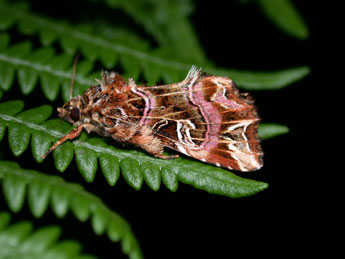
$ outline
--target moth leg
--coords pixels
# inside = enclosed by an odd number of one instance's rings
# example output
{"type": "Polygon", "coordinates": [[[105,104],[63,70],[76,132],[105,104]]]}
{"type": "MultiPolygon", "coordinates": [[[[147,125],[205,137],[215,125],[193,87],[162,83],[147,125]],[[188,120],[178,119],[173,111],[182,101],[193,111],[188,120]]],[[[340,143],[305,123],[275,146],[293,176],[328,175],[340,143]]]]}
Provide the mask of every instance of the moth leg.
{"type": "Polygon", "coordinates": [[[153,133],[151,128],[144,126],[139,129],[128,141],[129,142],[137,145],[146,151],[150,154],[156,157],[164,159],[170,159],[177,158],[180,156],[178,155],[173,155],[169,156],[163,154],[164,146],[163,142],[156,136],[153,133]]]}
{"type": "Polygon", "coordinates": [[[152,155],[159,158],[164,159],[172,159],[177,158],[180,156],[178,155],[165,155],[163,154],[164,146],[159,138],[153,136],[149,136],[144,140],[145,141],[141,140],[141,143],[134,143],[136,144],[152,155]]]}
{"type": "Polygon", "coordinates": [[[161,154],[157,155],[154,155],[157,157],[163,159],[174,159],[179,158],[179,155],[178,154],[174,155],[168,155],[161,154]]]}
{"type": "Polygon", "coordinates": [[[46,156],[56,148],[67,140],[71,140],[79,136],[84,126],[83,124],[82,124],[72,130],[66,135],[56,142],[42,157],[42,159],[45,159],[46,156]]]}

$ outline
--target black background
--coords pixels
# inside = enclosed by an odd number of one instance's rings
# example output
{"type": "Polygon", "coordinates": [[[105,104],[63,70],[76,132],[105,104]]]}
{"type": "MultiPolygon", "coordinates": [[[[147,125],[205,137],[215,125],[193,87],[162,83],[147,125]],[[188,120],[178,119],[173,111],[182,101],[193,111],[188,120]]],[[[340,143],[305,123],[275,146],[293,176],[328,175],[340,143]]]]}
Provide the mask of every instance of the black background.
{"type": "MultiPolygon", "coordinates": [[[[329,222],[319,216],[325,212],[323,206],[324,194],[320,188],[319,173],[312,167],[314,163],[323,163],[323,156],[311,157],[310,144],[314,141],[311,137],[314,107],[309,104],[319,83],[315,53],[313,49],[317,34],[310,6],[304,1],[294,1],[310,29],[310,37],[304,41],[292,38],[284,34],[265,18],[255,3],[243,5],[236,1],[228,1],[226,6],[223,1],[197,1],[195,13],[190,17],[208,57],[218,66],[231,68],[251,70],[276,70],[305,65],[311,67],[312,71],[307,77],[281,90],[275,91],[253,92],[263,122],[274,122],[286,125],[290,128],[289,134],[265,141],[263,143],[265,165],[262,170],[252,173],[237,173],[241,176],[266,182],[270,185],[267,190],[247,198],[233,199],[209,194],[180,183],[177,192],[172,193],[163,186],[155,193],[144,184],[140,191],[136,191],[127,185],[121,177],[115,187],[109,187],[100,172],[97,172],[95,182],[86,184],[76,169],[74,161],[63,177],[67,180],[79,182],[88,190],[101,197],[105,203],[129,221],[141,245],[145,258],[234,258],[250,256],[292,256],[321,251],[323,247],[316,244],[327,237],[320,232],[328,227],[329,222]]],[[[62,238],[74,238],[82,241],[85,252],[95,254],[103,258],[128,258],[120,252],[120,245],[111,243],[106,236],[96,237],[92,232],[90,222],[80,223],[69,213],[65,219],[57,221],[64,229],[62,238]]],[[[55,223],[57,219],[49,209],[44,218],[34,221],[37,226],[55,223]]],[[[31,156],[29,150],[16,161],[23,162],[29,169],[31,156]]],[[[33,219],[26,205],[22,212],[15,219],[33,219]]],[[[52,158],[47,158],[43,165],[55,175],[52,158]]],[[[61,16],[62,7],[56,6],[55,11],[51,9],[51,15],[61,16]]],[[[43,167],[32,162],[31,166],[41,171],[43,167]]],[[[45,9],[34,0],[36,10],[45,9]]],[[[65,12],[70,14],[75,12],[72,5],[65,12]]],[[[10,154],[4,154],[4,159],[14,159],[10,154]]],[[[29,98],[41,98],[40,95],[29,98]]],[[[4,140],[1,145],[8,145],[4,140]]]]}

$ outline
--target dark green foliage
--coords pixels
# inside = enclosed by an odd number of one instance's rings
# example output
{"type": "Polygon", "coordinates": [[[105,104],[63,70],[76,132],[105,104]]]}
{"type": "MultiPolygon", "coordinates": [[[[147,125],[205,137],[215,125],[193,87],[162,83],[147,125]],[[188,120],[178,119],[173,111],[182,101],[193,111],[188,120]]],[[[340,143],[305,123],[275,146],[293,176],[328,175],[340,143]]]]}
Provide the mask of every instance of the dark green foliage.
{"type": "MultiPolygon", "coordinates": [[[[72,63],[77,53],[81,56],[77,66],[73,95],[79,95],[86,89],[94,84],[100,73],[98,65],[108,70],[120,68],[124,76],[146,81],[149,86],[157,82],[172,83],[183,80],[192,65],[201,66],[206,73],[230,77],[242,88],[250,90],[278,90],[303,78],[311,72],[308,66],[302,66],[282,69],[278,68],[274,71],[244,71],[216,67],[206,56],[189,19],[194,9],[192,0],[168,0],[164,1],[148,0],[92,0],[98,4],[125,13],[155,41],[156,47],[147,39],[122,24],[98,23],[96,18],[102,15],[95,12],[95,19],[91,21],[68,20],[63,14],[58,19],[50,17],[43,12],[31,11],[31,1],[12,1],[0,0],[0,98],[8,99],[9,91],[30,95],[41,91],[44,97],[41,103],[25,103],[26,107],[37,107],[24,110],[24,102],[20,100],[0,102],[0,141],[4,138],[7,127],[9,152],[20,157],[30,146],[34,161],[42,163],[42,156],[51,145],[72,129],[72,125],[50,117],[56,108],[50,105],[53,100],[61,104],[68,99],[72,77],[72,63]]],[[[179,184],[187,184],[207,192],[234,198],[252,195],[267,188],[267,183],[241,178],[228,171],[187,158],[168,160],[157,159],[136,148],[126,149],[117,146],[114,141],[83,132],[79,138],[59,146],[52,154],[56,169],[61,172],[66,171],[73,159],[86,182],[93,183],[96,173],[101,171],[109,185],[114,186],[121,175],[134,190],[140,190],[144,182],[156,192],[163,185],[172,192],[177,191],[179,184]]],[[[96,235],[106,234],[113,242],[120,241],[123,252],[131,258],[142,258],[141,251],[128,223],[104,204],[100,198],[85,191],[81,185],[68,183],[61,178],[22,168],[13,161],[0,161],[0,180],[5,201],[12,212],[19,212],[26,202],[34,217],[42,218],[49,206],[58,218],[64,218],[70,210],[79,221],[89,220],[96,235]]],[[[41,258],[95,258],[80,253],[81,245],[74,241],[57,241],[61,229],[54,226],[32,231],[32,223],[25,222],[9,225],[10,217],[9,213],[0,213],[0,257],[13,258],[41,258]]],[[[256,0],[264,14],[285,33],[302,40],[308,37],[308,28],[290,0],[256,0]]],[[[259,136],[264,140],[289,132],[286,126],[273,123],[260,123],[259,136]]]]}
{"type": "MultiPolygon", "coordinates": [[[[140,73],[144,74],[149,84],[153,84],[160,78],[169,83],[182,80],[193,63],[186,63],[165,57],[164,51],[151,51],[141,45],[141,41],[128,44],[125,39],[128,38],[126,33],[115,39],[100,35],[99,30],[90,24],[86,26],[68,25],[64,22],[51,21],[47,18],[31,13],[25,9],[14,5],[0,4],[0,27],[8,28],[17,23],[22,33],[30,34],[39,33],[42,44],[49,47],[57,38],[65,52],[73,56],[78,49],[93,63],[98,57],[106,68],[111,68],[115,65],[116,61],[120,61],[127,75],[137,79],[140,73]],[[21,24],[29,25],[30,30],[22,29],[21,24]],[[44,37],[49,30],[49,41],[44,37]]],[[[48,63],[42,60],[42,55],[30,52],[30,46],[28,42],[14,46],[7,50],[6,46],[9,41],[8,36],[3,36],[0,51],[0,85],[5,90],[9,88],[14,78],[14,69],[24,67],[36,74],[45,74],[41,80],[43,91],[49,100],[55,100],[60,85],[65,83],[68,87],[71,79],[71,70],[68,66],[71,62],[72,57],[63,55],[49,59],[48,63]]],[[[240,71],[216,68],[205,65],[202,70],[213,74],[229,76],[237,82],[241,87],[258,90],[275,89],[283,87],[303,77],[310,72],[308,67],[299,67],[285,70],[270,72],[258,72],[240,71]]],[[[32,79],[26,77],[21,84],[23,93],[29,92],[35,80],[35,76],[31,75],[32,79]],[[26,82],[30,86],[23,86],[26,82]]],[[[76,82],[85,85],[94,84],[92,80],[85,78],[86,73],[76,76],[76,82]]],[[[194,61],[194,64],[203,66],[203,62],[194,61]]],[[[52,50],[44,50],[51,54],[52,50]]],[[[65,100],[68,97],[64,93],[65,100]]]]}
{"type": "Polygon", "coordinates": [[[92,259],[97,257],[89,255],[81,254],[82,245],[78,242],[73,240],[58,241],[62,231],[60,227],[56,226],[48,226],[33,230],[33,225],[31,222],[27,221],[18,222],[10,224],[11,216],[9,213],[2,211],[0,214],[0,258],[9,258],[47,259],[51,258],[78,259],[92,259]]]}
{"type": "Polygon", "coordinates": [[[304,40],[308,38],[309,34],[308,28],[303,19],[298,12],[295,7],[291,0],[257,0],[257,1],[263,12],[267,17],[269,19],[278,27],[284,32],[293,37],[304,40]]]}
{"type": "MultiPolygon", "coordinates": [[[[178,181],[188,184],[211,193],[233,197],[239,197],[251,195],[266,188],[267,184],[238,177],[228,171],[193,160],[185,158],[166,160],[156,158],[136,149],[124,150],[107,143],[104,139],[97,137],[88,138],[87,134],[83,133],[80,139],[67,142],[58,147],[53,153],[56,168],[61,172],[65,171],[72,160],[74,155],[80,172],[87,182],[93,182],[99,162],[103,174],[110,185],[115,185],[121,171],[124,178],[129,185],[137,190],[141,189],[144,180],[154,190],[158,190],[161,182],[171,191],[177,191],[178,181]]],[[[11,151],[17,156],[24,152],[31,142],[31,149],[35,160],[39,163],[43,161],[41,157],[51,145],[63,136],[72,128],[70,124],[63,122],[57,119],[47,120],[53,109],[49,106],[45,105],[22,112],[23,106],[22,101],[11,101],[0,104],[0,135],[1,137],[8,126],[8,140],[11,151]]],[[[260,136],[265,139],[287,132],[287,128],[281,125],[273,124],[262,124],[260,128],[260,136]]]]}
{"type": "MultiPolygon", "coordinates": [[[[50,205],[55,215],[63,218],[70,209],[81,222],[91,218],[92,227],[96,235],[100,235],[105,232],[110,240],[114,241],[121,241],[123,252],[129,255],[130,258],[142,258],[141,251],[128,223],[120,216],[111,210],[96,196],[84,190],[82,186],[66,182],[60,177],[46,175],[36,171],[20,168],[17,163],[5,161],[0,161],[0,178],[5,199],[11,211],[18,212],[23,206],[26,196],[29,207],[33,215],[37,218],[41,218],[50,205]]],[[[0,248],[1,246],[1,235],[8,236],[8,234],[0,233],[0,248]]],[[[2,224],[0,219],[0,230],[2,224]]]]}

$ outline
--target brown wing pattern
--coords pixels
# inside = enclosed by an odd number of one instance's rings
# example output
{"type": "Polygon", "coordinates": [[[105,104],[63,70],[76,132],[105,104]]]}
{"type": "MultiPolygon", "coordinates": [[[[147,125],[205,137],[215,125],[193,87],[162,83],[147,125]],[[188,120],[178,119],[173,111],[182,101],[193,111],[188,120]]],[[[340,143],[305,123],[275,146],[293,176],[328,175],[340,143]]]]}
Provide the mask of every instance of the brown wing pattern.
{"type": "Polygon", "coordinates": [[[195,70],[190,72],[184,82],[163,87],[159,86],[145,88],[154,99],[155,107],[151,115],[149,125],[163,141],[164,145],[194,158],[223,167],[236,170],[247,171],[258,170],[262,165],[262,153],[257,133],[257,128],[259,119],[251,97],[247,94],[240,94],[236,86],[229,78],[212,76],[200,75],[199,71],[195,70]]]}

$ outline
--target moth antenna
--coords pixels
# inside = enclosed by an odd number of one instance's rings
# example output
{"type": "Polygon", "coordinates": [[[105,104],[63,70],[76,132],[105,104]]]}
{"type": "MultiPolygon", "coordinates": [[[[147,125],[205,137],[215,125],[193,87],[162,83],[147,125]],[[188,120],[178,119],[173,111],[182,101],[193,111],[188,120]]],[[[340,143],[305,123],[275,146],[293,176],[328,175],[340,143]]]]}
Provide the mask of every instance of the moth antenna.
{"type": "Polygon", "coordinates": [[[70,91],[70,99],[72,99],[74,82],[76,73],[76,69],[77,63],[79,59],[79,55],[77,55],[74,60],[73,65],[73,71],[71,84],[70,91]]]}

